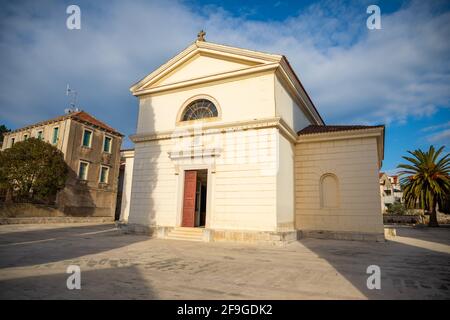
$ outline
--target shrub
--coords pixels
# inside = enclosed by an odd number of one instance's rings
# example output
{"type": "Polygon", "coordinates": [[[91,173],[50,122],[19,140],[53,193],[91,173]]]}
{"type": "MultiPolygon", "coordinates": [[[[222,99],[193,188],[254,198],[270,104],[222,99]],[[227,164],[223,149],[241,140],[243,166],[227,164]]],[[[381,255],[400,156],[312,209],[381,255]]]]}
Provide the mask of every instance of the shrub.
{"type": "Polygon", "coordinates": [[[387,212],[389,214],[399,215],[403,215],[407,214],[407,212],[405,206],[401,203],[397,202],[392,204],[388,207],[387,212]]]}
{"type": "Polygon", "coordinates": [[[50,144],[35,138],[29,138],[28,140],[15,143],[12,148],[7,149],[0,153],[0,186],[12,193],[14,200],[19,201],[27,201],[46,202],[55,196],[58,191],[64,188],[69,171],[62,152],[50,144]]]}

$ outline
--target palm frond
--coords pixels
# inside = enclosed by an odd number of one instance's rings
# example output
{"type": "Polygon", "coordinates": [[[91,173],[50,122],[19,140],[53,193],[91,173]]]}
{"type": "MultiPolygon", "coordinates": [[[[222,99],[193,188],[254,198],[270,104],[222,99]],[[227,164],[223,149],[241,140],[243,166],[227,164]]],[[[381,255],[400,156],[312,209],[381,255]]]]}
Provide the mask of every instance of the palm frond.
{"type": "Polygon", "coordinates": [[[427,151],[419,149],[412,151],[407,151],[409,155],[401,157],[408,162],[400,164],[396,167],[403,170],[399,171],[400,178],[400,182],[402,186],[405,203],[408,207],[413,207],[417,205],[425,209],[429,209],[438,202],[450,197],[450,154],[441,155],[445,147],[443,146],[437,149],[431,145],[427,151]]]}

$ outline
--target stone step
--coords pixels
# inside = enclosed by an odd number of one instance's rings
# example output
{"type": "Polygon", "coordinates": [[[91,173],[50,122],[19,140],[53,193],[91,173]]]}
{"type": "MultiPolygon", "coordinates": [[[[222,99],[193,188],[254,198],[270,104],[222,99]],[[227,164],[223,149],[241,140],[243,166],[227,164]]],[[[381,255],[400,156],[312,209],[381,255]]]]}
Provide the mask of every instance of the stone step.
{"type": "Polygon", "coordinates": [[[173,235],[169,234],[166,238],[166,239],[173,240],[193,241],[198,241],[198,242],[202,241],[202,238],[200,237],[191,237],[179,235],[173,235]]]}
{"type": "Polygon", "coordinates": [[[189,230],[173,230],[168,233],[184,235],[201,236],[203,235],[203,231],[198,232],[194,232],[189,230]]]}
{"type": "Polygon", "coordinates": [[[174,229],[168,233],[167,238],[168,239],[180,240],[195,241],[202,241],[203,237],[203,229],[197,228],[190,228],[180,227],[174,229]]]}
{"type": "Polygon", "coordinates": [[[183,231],[195,233],[203,233],[204,228],[192,227],[176,227],[171,231],[183,231]]]}

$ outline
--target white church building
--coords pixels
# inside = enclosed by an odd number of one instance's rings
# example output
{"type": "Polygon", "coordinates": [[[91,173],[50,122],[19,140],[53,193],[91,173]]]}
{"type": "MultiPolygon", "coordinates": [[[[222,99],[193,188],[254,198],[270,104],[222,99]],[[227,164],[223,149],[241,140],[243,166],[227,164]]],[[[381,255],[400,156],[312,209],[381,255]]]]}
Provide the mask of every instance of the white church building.
{"type": "Polygon", "coordinates": [[[126,186],[122,202],[122,219],[128,221],[125,229],[129,232],[143,232],[159,238],[211,241],[236,241],[282,243],[306,236],[341,239],[384,240],[378,176],[384,151],[384,126],[332,126],[326,125],[285,56],[243,49],[206,42],[200,32],[197,41],[130,88],[139,101],[139,112],[136,133],[130,137],[135,145],[134,154],[128,150],[127,161],[135,162],[125,179],[126,186]]]}

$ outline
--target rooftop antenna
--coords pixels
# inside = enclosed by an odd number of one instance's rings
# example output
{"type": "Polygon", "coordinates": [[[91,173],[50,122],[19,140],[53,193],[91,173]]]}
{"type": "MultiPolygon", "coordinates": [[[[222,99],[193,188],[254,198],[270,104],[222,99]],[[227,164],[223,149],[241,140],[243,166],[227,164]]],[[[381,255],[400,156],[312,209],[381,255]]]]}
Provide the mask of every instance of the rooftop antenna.
{"type": "Polygon", "coordinates": [[[67,84],[66,91],[66,96],[72,97],[70,99],[70,107],[66,109],[65,108],[65,113],[68,114],[74,112],[78,112],[79,110],[76,106],[77,96],[77,92],[74,90],[70,88],[69,84],[67,84]]]}

